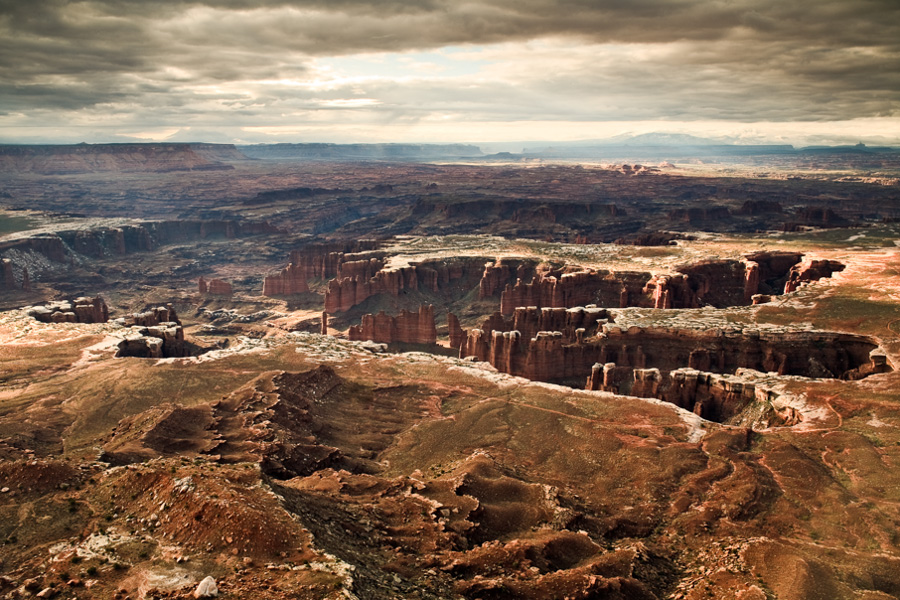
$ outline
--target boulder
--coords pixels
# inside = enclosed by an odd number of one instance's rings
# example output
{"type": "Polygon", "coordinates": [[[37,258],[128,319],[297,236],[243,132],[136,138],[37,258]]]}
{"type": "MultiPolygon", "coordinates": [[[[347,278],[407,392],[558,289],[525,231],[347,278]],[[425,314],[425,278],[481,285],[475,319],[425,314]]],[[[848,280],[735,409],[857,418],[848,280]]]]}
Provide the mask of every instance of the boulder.
{"type": "Polygon", "coordinates": [[[218,591],[214,577],[208,576],[203,579],[195,590],[193,594],[195,598],[212,598],[218,596],[218,591]]]}

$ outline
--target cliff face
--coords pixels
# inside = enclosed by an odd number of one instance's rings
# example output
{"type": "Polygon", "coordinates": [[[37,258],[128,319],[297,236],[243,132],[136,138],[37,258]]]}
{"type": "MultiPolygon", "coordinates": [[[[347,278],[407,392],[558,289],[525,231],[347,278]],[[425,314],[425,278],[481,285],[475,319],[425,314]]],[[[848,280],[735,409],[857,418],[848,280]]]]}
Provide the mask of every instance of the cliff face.
{"type": "Polygon", "coordinates": [[[720,373],[731,373],[740,368],[819,378],[849,378],[873,361],[869,354],[877,346],[867,338],[841,333],[808,331],[762,332],[757,330],[731,331],[632,327],[625,331],[613,324],[604,324],[597,336],[586,338],[583,333],[573,341],[560,331],[541,331],[529,338],[516,331],[486,331],[478,329],[470,331],[461,349],[461,356],[471,356],[487,361],[503,372],[543,381],[560,381],[591,376],[595,363],[613,363],[618,368],[656,368],[669,371],[684,367],[720,373]]]}
{"type": "MultiPolygon", "coordinates": [[[[265,277],[263,287],[263,295],[269,296],[288,295],[309,292],[309,279],[324,279],[340,277],[341,268],[345,262],[355,263],[368,261],[351,256],[352,253],[371,252],[377,248],[377,241],[361,241],[349,243],[312,244],[302,249],[291,251],[290,264],[277,274],[265,277]]],[[[360,276],[354,265],[346,268],[355,275],[360,276]]],[[[377,257],[369,260],[378,261],[377,257]]]]}
{"type": "MultiPolygon", "coordinates": [[[[647,272],[588,270],[574,272],[538,271],[531,282],[526,283],[519,277],[514,285],[507,283],[501,295],[501,314],[511,315],[517,307],[543,307],[566,308],[594,304],[604,307],[696,308],[707,305],[720,308],[753,304],[753,295],[780,293],[786,279],[811,280],[830,275],[838,267],[816,264],[793,275],[803,254],[786,252],[763,252],[750,255],[744,260],[711,260],[678,267],[675,273],[654,275],[647,272]]],[[[509,276],[509,269],[488,265],[483,278],[483,293],[494,291],[497,282],[509,276]]]]}
{"type": "Polygon", "coordinates": [[[469,285],[475,286],[476,279],[482,272],[484,260],[476,258],[429,261],[398,268],[379,269],[372,277],[366,277],[378,263],[358,264],[348,267],[347,272],[356,274],[346,277],[338,277],[329,281],[325,296],[325,310],[330,313],[346,311],[370,297],[381,294],[397,296],[404,290],[426,290],[437,293],[455,286],[465,288],[469,285]]]}
{"type": "Polygon", "coordinates": [[[36,173],[41,174],[63,174],[101,172],[159,172],[232,169],[234,167],[219,161],[228,160],[247,160],[232,144],[196,144],[152,143],[148,144],[101,144],[14,146],[0,146],[0,172],[36,173]]]}
{"type": "Polygon", "coordinates": [[[515,285],[507,285],[501,296],[501,313],[507,315],[512,314],[515,308],[532,306],[539,307],[568,308],[592,304],[607,307],[648,306],[650,301],[643,288],[651,278],[651,273],[619,272],[589,270],[570,273],[548,274],[539,271],[532,282],[528,283],[518,280],[515,285]]]}
{"type": "Polygon", "coordinates": [[[593,366],[591,374],[587,379],[586,390],[599,390],[646,398],[655,398],[669,402],[690,411],[707,420],[719,422],[733,422],[750,404],[757,403],[762,407],[754,411],[755,421],[763,426],[780,425],[793,425],[799,422],[801,417],[796,411],[788,406],[774,407],[780,393],[748,376],[740,370],[734,375],[723,375],[684,368],[661,373],[659,369],[618,367],[614,362],[602,365],[598,363],[593,366]]]}
{"type": "Polygon", "coordinates": [[[153,250],[162,245],[220,237],[235,238],[277,232],[277,228],[268,224],[225,220],[193,221],[150,221],[113,227],[98,227],[87,229],[64,230],[53,233],[42,233],[0,242],[0,253],[12,249],[37,252],[56,262],[65,262],[70,251],[94,258],[99,258],[153,250]]]}
{"type": "Polygon", "coordinates": [[[397,317],[387,315],[382,311],[375,315],[369,314],[364,315],[360,325],[349,327],[349,339],[357,341],[368,340],[383,343],[435,344],[437,338],[433,306],[420,306],[418,311],[414,313],[403,310],[397,317]]]}

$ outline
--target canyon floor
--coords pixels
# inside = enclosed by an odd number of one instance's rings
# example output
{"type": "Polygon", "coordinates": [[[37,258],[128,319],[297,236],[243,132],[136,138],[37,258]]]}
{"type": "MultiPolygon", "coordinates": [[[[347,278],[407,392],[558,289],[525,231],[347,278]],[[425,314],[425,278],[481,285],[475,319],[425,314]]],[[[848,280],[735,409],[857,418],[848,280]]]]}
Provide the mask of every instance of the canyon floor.
{"type": "Polygon", "coordinates": [[[350,163],[242,160],[238,154],[218,153],[214,169],[194,155],[190,171],[129,170],[117,162],[49,174],[17,164],[0,181],[0,598],[188,598],[211,575],[222,598],[690,599],[900,599],[900,195],[895,175],[846,167],[837,174],[723,172],[695,165],[350,163]]]}

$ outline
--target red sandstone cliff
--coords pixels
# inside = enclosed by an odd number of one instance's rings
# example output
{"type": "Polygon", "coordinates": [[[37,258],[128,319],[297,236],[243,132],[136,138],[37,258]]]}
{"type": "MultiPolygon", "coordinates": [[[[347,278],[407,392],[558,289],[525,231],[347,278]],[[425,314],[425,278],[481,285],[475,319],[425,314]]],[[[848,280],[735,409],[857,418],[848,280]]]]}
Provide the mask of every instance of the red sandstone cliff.
{"type": "Polygon", "coordinates": [[[382,268],[369,277],[365,276],[375,263],[355,265],[347,271],[357,273],[351,277],[340,277],[329,281],[325,296],[325,310],[330,313],[346,311],[369,298],[381,294],[399,296],[402,291],[419,289],[436,292],[458,285],[464,288],[470,283],[474,285],[475,278],[482,272],[483,259],[476,258],[438,260],[412,264],[397,268],[382,268]]]}
{"type": "MultiPolygon", "coordinates": [[[[844,376],[850,378],[864,365],[872,363],[869,353],[876,347],[868,338],[841,333],[800,331],[775,332],[706,330],[633,327],[625,331],[613,324],[606,324],[598,335],[572,342],[561,332],[540,332],[529,338],[516,331],[485,331],[481,329],[470,330],[459,354],[490,362],[497,370],[538,380],[557,381],[591,376],[594,364],[614,363],[616,368],[657,368],[668,371],[684,367],[721,373],[731,373],[740,367],[782,374],[832,378],[844,376]]],[[[890,366],[871,366],[872,373],[890,366]]]]}
{"type": "Polygon", "coordinates": [[[263,295],[268,296],[288,295],[309,292],[308,282],[311,279],[321,279],[371,276],[384,265],[380,257],[358,258],[350,254],[374,250],[378,244],[373,241],[360,241],[349,243],[337,243],[315,244],[291,252],[289,265],[277,274],[265,277],[263,287],[263,295]],[[347,275],[342,275],[342,270],[346,270],[347,275]]]}
{"type": "Polygon", "coordinates": [[[375,315],[369,314],[364,315],[360,325],[351,326],[348,333],[350,339],[358,341],[368,340],[383,343],[405,343],[434,345],[437,338],[433,306],[420,306],[418,311],[414,313],[403,310],[397,317],[387,315],[382,311],[375,315]]]}

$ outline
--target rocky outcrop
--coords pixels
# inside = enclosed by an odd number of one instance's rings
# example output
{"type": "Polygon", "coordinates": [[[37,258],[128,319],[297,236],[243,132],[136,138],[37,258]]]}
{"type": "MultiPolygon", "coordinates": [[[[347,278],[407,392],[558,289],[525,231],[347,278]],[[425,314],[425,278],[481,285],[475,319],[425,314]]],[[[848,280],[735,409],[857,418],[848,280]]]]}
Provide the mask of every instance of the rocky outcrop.
{"type": "Polygon", "coordinates": [[[728,221],[732,215],[726,206],[706,206],[704,207],[694,207],[674,209],[668,213],[669,218],[674,221],[680,221],[694,224],[715,221],[728,221]]]}
{"type": "Polygon", "coordinates": [[[789,276],[784,288],[784,293],[789,293],[796,290],[801,286],[809,282],[816,281],[822,278],[827,278],[832,277],[833,273],[845,270],[845,265],[837,261],[831,260],[810,260],[797,265],[791,268],[789,276]]]}
{"type": "Polygon", "coordinates": [[[220,279],[212,279],[208,281],[201,276],[198,281],[198,289],[199,293],[204,294],[231,296],[233,293],[232,285],[230,283],[220,279]]]}
{"type": "Polygon", "coordinates": [[[190,355],[189,347],[185,342],[182,325],[172,322],[163,322],[156,325],[147,327],[133,326],[118,345],[116,357],[159,358],[184,357],[190,355]]]}
{"type": "Polygon", "coordinates": [[[174,307],[171,303],[166,305],[151,308],[146,311],[138,313],[133,313],[119,320],[120,324],[124,326],[131,326],[150,327],[159,325],[165,323],[170,323],[181,324],[174,307]]]}
{"type": "Polygon", "coordinates": [[[109,319],[108,307],[101,297],[92,298],[80,297],[72,301],[65,300],[51,303],[41,306],[36,306],[26,309],[27,314],[39,321],[47,323],[106,323],[109,319]]]}
{"type": "Polygon", "coordinates": [[[401,343],[434,345],[437,338],[433,306],[421,306],[417,312],[401,311],[400,315],[395,317],[386,314],[382,311],[375,315],[369,314],[364,315],[360,325],[351,326],[348,333],[350,339],[357,341],[373,341],[381,343],[401,343]]]}
{"type": "Polygon", "coordinates": [[[308,271],[303,266],[291,263],[275,275],[269,275],[264,278],[262,295],[271,297],[304,293],[310,291],[307,280],[308,271]]]}
{"type": "Polygon", "coordinates": [[[752,216],[766,216],[774,214],[779,214],[783,212],[783,208],[780,202],[768,200],[747,200],[742,205],[738,214],[752,216]]]}
{"type": "Polygon", "coordinates": [[[159,358],[182,357],[191,355],[190,347],[185,340],[182,326],[174,307],[170,304],[154,307],[144,312],[133,313],[116,321],[121,325],[130,328],[125,334],[118,346],[116,356],[121,357],[159,358]]]}
{"type": "Polygon", "coordinates": [[[517,307],[526,306],[568,308],[593,304],[605,307],[695,308],[706,305],[721,307],[749,305],[753,294],[759,291],[759,266],[751,261],[723,260],[711,260],[678,267],[676,273],[655,275],[645,272],[590,270],[547,275],[539,271],[531,283],[524,283],[520,280],[513,286],[508,285],[501,295],[501,314],[510,315],[517,307]]]}

